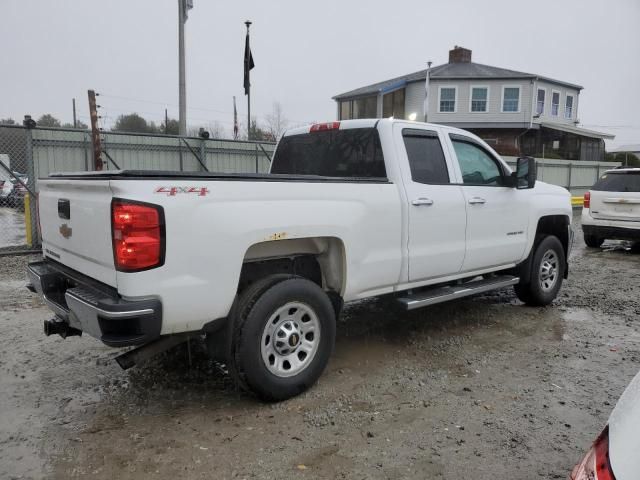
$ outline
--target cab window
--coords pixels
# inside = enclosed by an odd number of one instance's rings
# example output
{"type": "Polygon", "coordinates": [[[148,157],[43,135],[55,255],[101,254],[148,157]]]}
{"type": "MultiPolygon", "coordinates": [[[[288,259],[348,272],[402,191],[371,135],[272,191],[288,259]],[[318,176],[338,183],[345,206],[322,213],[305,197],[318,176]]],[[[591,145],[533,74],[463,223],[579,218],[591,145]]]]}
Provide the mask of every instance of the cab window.
{"type": "Polygon", "coordinates": [[[414,182],[426,184],[449,184],[449,176],[446,162],[440,141],[436,132],[416,129],[403,129],[402,134],[410,166],[412,179],[414,182]]]}
{"type": "Polygon", "coordinates": [[[461,171],[464,184],[487,186],[504,186],[503,172],[496,159],[495,159],[481,147],[473,143],[454,138],[451,138],[461,171]]]}

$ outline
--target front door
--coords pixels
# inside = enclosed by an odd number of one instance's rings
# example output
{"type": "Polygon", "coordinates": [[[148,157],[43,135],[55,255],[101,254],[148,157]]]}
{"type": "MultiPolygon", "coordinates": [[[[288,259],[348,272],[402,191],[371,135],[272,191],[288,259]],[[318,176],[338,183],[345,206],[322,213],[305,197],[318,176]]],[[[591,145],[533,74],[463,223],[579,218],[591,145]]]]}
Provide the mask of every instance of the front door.
{"type": "Polygon", "coordinates": [[[405,181],[408,205],[408,234],[409,280],[413,282],[455,274],[460,271],[464,259],[466,216],[464,198],[461,186],[452,184],[450,179],[454,177],[453,170],[445,158],[439,134],[435,131],[404,127],[398,124],[396,135],[401,135],[405,150],[411,178],[405,181]]]}
{"type": "Polygon", "coordinates": [[[462,187],[467,211],[466,253],[462,271],[471,271],[514,263],[520,260],[526,247],[528,222],[528,204],[531,190],[520,190],[505,186],[507,173],[499,161],[481,145],[466,137],[452,134],[451,139],[461,172],[463,182],[462,187]]]}

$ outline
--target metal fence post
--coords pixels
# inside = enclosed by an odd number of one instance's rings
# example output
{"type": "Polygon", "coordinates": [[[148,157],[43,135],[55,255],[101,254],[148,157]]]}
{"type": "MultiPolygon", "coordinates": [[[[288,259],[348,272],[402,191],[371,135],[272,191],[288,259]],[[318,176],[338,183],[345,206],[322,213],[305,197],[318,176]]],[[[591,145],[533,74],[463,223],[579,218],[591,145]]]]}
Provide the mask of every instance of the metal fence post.
{"type": "MultiPolygon", "coordinates": [[[[206,159],[206,139],[202,138],[201,137],[200,152],[200,156],[201,162],[205,165],[207,164],[206,159]]],[[[203,166],[200,166],[200,170],[203,171],[203,166]]]]}
{"type": "MultiPolygon", "coordinates": [[[[25,130],[25,150],[27,166],[26,167],[28,178],[27,186],[34,192],[36,191],[36,179],[37,169],[34,164],[33,151],[33,129],[28,127],[25,130]]],[[[29,200],[29,214],[32,244],[29,246],[32,248],[39,248],[41,235],[38,229],[37,210],[37,197],[29,200]]]]}
{"type": "Polygon", "coordinates": [[[572,180],[572,168],[573,164],[569,162],[568,167],[568,178],[567,191],[568,189],[570,193],[571,192],[572,180]]]}
{"type": "Polygon", "coordinates": [[[256,143],[255,146],[255,165],[256,173],[259,173],[259,168],[258,151],[258,147],[256,143]]]}

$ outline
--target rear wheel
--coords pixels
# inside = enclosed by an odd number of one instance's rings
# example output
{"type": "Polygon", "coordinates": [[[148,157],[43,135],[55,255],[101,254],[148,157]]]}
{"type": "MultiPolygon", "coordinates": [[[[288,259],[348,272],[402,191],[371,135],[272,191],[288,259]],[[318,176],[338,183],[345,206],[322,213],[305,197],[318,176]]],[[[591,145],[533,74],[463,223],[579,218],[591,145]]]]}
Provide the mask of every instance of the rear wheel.
{"type": "Polygon", "coordinates": [[[239,298],[230,319],[232,326],[231,338],[230,369],[239,386],[254,393],[263,400],[278,401],[298,395],[313,385],[325,369],[334,346],[335,338],[335,310],[327,294],[315,283],[304,278],[287,275],[273,275],[258,282],[247,289],[239,298]]]}
{"type": "Polygon", "coordinates": [[[565,267],[565,255],[563,246],[557,237],[553,236],[546,236],[536,245],[533,255],[530,277],[526,279],[521,279],[520,283],[514,286],[515,292],[519,299],[529,305],[536,306],[542,306],[550,304],[556,297],[561,287],[564,275],[565,267]]]}
{"type": "Polygon", "coordinates": [[[596,236],[595,235],[591,235],[585,234],[584,237],[585,244],[590,248],[600,248],[603,243],[604,243],[604,239],[596,236]]]}

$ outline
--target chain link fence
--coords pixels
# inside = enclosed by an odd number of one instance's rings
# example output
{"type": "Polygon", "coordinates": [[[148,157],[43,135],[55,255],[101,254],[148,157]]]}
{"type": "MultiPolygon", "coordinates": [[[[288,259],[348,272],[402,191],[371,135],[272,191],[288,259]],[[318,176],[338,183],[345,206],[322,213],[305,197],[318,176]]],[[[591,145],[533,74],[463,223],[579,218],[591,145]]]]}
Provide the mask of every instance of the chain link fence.
{"type": "Polygon", "coordinates": [[[0,125],[0,254],[15,253],[39,249],[39,237],[36,205],[34,199],[37,192],[36,179],[46,177],[55,172],[76,172],[96,170],[96,165],[101,162],[104,170],[153,170],[231,173],[267,173],[276,144],[271,142],[257,142],[162,135],[134,134],[114,132],[101,133],[100,159],[96,160],[90,132],[83,130],[52,128],[29,128],[13,125],[0,125]]]}

